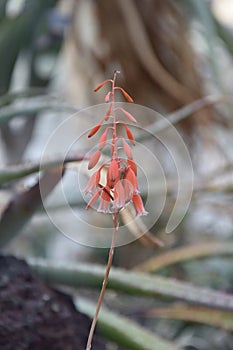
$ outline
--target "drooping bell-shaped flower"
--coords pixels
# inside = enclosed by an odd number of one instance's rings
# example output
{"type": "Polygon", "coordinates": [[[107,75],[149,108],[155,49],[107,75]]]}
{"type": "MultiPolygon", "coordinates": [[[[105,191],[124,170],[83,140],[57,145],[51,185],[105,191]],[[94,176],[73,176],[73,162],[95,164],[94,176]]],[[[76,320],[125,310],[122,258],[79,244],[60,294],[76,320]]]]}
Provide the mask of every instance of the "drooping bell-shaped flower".
{"type": "Polygon", "coordinates": [[[133,156],[131,148],[128,144],[123,138],[122,140],[123,144],[123,148],[126,155],[128,159],[133,159],[133,156]]]}
{"type": "Polygon", "coordinates": [[[137,175],[137,166],[134,160],[128,159],[126,164],[127,164],[128,167],[132,169],[135,174],[136,177],[137,175]]]}
{"type": "Polygon", "coordinates": [[[97,189],[97,192],[95,192],[89,201],[86,207],[86,209],[89,209],[98,199],[103,189],[101,187],[98,191],[97,189]]]}
{"type": "Polygon", "coordinates": [[[149,213],[145,210],[141,196],[137,193],[138,194],[134,194],[132,197],[133,206],[134,206],[136,212],[136,216],[141,216],[146,215],[149,213]]]}
{"type": "Polygon", "coordinates": [[[124,187],[122,183],[122,181],[118,181],[115,186],[114,189],[114,195],[113,208],[116,209],[120,209],[124,207],[126,203],[126,200],[124,187]]]}
{"type": "Polygon", "coordinates": [[[134,194],[139,192],[137,179],[135,174],[131,167],[129,167],[126,171],[124,178],[127,181],[131,184],[131,188],[133,193],[131,194],[135,193],[134,194]]]}
{"type": "Polygon", "coordinates": [[[105,188],[104,187],[101,194],[99,206],[97,210],[99,212],[106,213],[110,213],[110,202],[111,198],[109,190],[111,189],[105,188]]]}
{"type": "Polygon", "coordinates": [[[98,169],[90,178],[84,190],[84,193],[87,194],[89,193],[92,194],[94,193],[96,189],[99,184],[100,178],[100,173],[101,169],[98,169]]]}
{"type": "Polygon", "coordinates": [[[113,188],[117,182],[120,178],[120,171],[119,164],[116,159],[112,159],[107,172],[107,185],[111,188],[113,188]]]}

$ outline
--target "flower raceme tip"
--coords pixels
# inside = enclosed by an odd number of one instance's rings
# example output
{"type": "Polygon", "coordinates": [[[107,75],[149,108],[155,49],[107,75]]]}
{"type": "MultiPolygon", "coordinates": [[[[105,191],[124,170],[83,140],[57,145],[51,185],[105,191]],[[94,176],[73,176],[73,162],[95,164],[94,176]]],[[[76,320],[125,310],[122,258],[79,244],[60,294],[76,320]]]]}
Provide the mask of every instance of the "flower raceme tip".
{"type": "Polygon", "coordinates": [[[113,79],[108,79],[97,85],[94,91],[99,91],[106,83],[111,83],[111,88],[104,100],[108,104],[108,108],[103,119],[90,130],[88,137],[92,137],[101,131],[105,126],[105,130],[100,135],[98,148],[91,156],[88,165],[89,170],[94,168],[99,162],[102,152],[105,147],[110,146],[111,157],[109,161],[101,165],[90,178],[84,190],[85,194],[91,193],[91,197],[85,209],[89,209],[93,204],[99,200],[98,212],[107,213],[114,213],[125,207],[128,203],[132,203],[135,209],[136,216],[144,215],[148,214],[144,207],[142,199],[139,192],[137,177],[137,166],[133,158],[133,153],[130,144],[134,147],[136,143],[133,133],[127,125],[125,121],[118,120],[118,112],[122,112],[124,116],[132,123],[138,123],[133,115],[121,107],[115,107],[115,91],[119,90],[127,102],[134,103],[132,98],[122,87],[115,86],[116,78],[115,72],[113,79]],[[121,135],[118,135],[118,124],[124,127],[129,142],[121,135]],[[125,155],[125,157],[118,155],[122,148],[125,155]],[[105,177],[104,185],[101,184],[99,180],[105,177]],[[103,123],[109,120],[111,117],[111,125],[103,123]],[[109,141],[106,137],[111,134],[109,141]]]}

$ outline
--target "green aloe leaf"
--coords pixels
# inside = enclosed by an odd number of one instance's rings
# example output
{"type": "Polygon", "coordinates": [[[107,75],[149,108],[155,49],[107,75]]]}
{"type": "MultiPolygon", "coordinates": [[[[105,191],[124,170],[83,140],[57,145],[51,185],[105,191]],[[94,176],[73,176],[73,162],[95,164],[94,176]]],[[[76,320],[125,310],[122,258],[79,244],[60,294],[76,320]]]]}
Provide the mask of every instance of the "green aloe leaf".
{"type": "Polygon", "coordinates": [[[164,318],[180,320],[200,323],[216,327],[220,327],[224,329],[232,331],[233,329],[233,315],[232,311],[217,310],[204,307],[200,307],[181,304],[176,303],[176,304],[166,307],[159,308],[153,309],[146,313],[146,316],[151,317],[164,318]]]}
{"type": "Polygon", "coordinates": [[[215,19],[214,18],[217,31],[219,36],[223,41],[230,54],[233,56],[233,35],[231,30],[230,30],[215,19]]]}
{"type": "Polygon", "coordinates": [[[61,166],[66,163],[72,162],[76,162],[80,161],[84,159],[84,156],[80,155],[81,156],[75,155],[77,156],[69,156],[65,158],[63,157],[55,159],[55,158],[47,161],[45,162],[24,164],[15,166],[11,166],[0,169],[0,185],[9,182],[13,180],[17,180],[31,174],[44,170],[61,166]]]}
{"type": "Polygon", "coordinates": [[[148,271],[154,271],[176,263],[180,263],[184,261],[200,258],[204,258],[213,255],[233,255],[233,242],[210,242],[206,243],[200,243],[173,249],[169,251],[155,256],[149,259],[136,267],[137,270],[148,271]]]}
{"type": "Polygon", "coordinates": [[[1,22],[4,18],[6,13],[6,5],[8,0],[1,0],[0,3],[0,20],[1,22]]]}
{"type": "MultiPolygon", "coordinates": [[[[158,133],[168,128],[172,125],[175,125],[191,116],[194,113],[208,106],[227,103],[232,104],[231,97],[227,96],[207,96],[200,99],[194,101],[177,110],[166,115],[166,120],[161,120],[157,121],[150,125],[150,131],[153,133],[158,133]]],[[[136,138],[137,141],[145,139],[149,136],[145,134],[141,135],[136,138]]]]}
{"type": "Polygon", "coordinates": [[[50,110],[57,111],[65,111],[63,110],[72,111],[72,112],[77,111],[77,110],[67,105],[58,103],[56,102],[40,101],[39,103],[35,103],[22,106],[16,106],[12,105],[0,108],[0,127],[7,123],[12,119],[19,116],[30,117],[34,117],[35,114],[38,113],[50,110]]]}
{"type": "MultiPolygon", "coordinates": [[[[161,296],[165,298],[182,300],[187,302],[219,309],[233,310],[233,295],[225,293],[208,288],[198,287],[186,282],[176,280],[171,278],[167,278],[153,275],[147,273],[133,272],[117,268],[112,268],[108,285],[108,288],[121,292],[142,296],[149,296],[156,297],[161,296]]],[[[92,264],[60,264],[44,261],[46,260],[34,260],[30,259],[28,261],[32,268],[43,278],[48,282],[55,284],[59,284],[82,288],[80,287],[100,288],[105,274],[105,267],[92,264]]]]}
{"type": "Polygon", "coordinates": [[[39,88],[30,88],[28,89],[19,91],[11,92],[5,94],[1,96],[0,97],[0,107],[2,107],[11,103],[18,99],[30,97],[41,96],[45,94],[46,93],[45,89],[39,88]]]}
{"type": "MultiPolygon", "coordinates": [[[[34,1],[26,0],[25,2],[24,11],[18,16],[13,18],[11,17],[4,17],[0,24],[0,53],[1,57],[0,74],[0,94],[4,94],[9,88],[14,67],[19,54],[22,48],[25,48],[31,41],[35,33],[36,24],[40,20],[41,16],[47,9],[55,4],[55,0],[48,0],[34,1]]],[[[4,3],[3,5],[3,15],[4,13],[4,3]]]]}
{"type": "Polygon", "coordinates": [[[45,198],[54,188],[60,180],[64,173],[59,168],[55,168],[46,171],[40,180],[33,186],[29,189],[19,193],[15,194],[5,209],[1,214],[0,223],[0,246],[1,248],[8,244],[13,238],[19,234],[21,230],[27,223],[31,218],[37,209],[43,204],[42,201],[41,193],[43,193],[43,198],[45,198]]]}
{"type": "Polygon", "coordinates": [[[4,93],[9,89],[12,74],[19,52],[24,41],[24,20],[22,17],[14,18],[8,18],[4,17],[6,18],[1,22],[0,29],[0,53],[1,57],[0,74],[0,94],[4,93]],[[12,44],[12,40],[14,40],[14,44],[12,44]]]}
{"type": "MultiPolygon", "coordinates": [[[[98,319],[98,327],[99,333],[106,338],[114,342],[125,349],[132,350],[178,350],[178,348],[173,342],[173,344],[165,340],[151,332],[143,328],[134,322],[125,317],[121,316],[102,307],[98,319]]],[[[96,305],[84,299],[78,298],[75,302],[77,309],[82,312],[86,314],[90,317],[94,316],[96,305]]]]}
{"type": "Polygon", "coordinates": [[[206,42],[208,49],[208,56],[210,63],[210,67],[212,71],[212,74],[218,87],[220,91],[224,92],[223,86],[221,78],[222,75],[220,66],[218,61],[216,58],[216,43],[218,35],[217,34],[217,30],[215,22],[212,14],[210,8],[208,1],[198,0],[188,0],[197,14],[205,29],[204,34],[206,38],[206,42]]]}

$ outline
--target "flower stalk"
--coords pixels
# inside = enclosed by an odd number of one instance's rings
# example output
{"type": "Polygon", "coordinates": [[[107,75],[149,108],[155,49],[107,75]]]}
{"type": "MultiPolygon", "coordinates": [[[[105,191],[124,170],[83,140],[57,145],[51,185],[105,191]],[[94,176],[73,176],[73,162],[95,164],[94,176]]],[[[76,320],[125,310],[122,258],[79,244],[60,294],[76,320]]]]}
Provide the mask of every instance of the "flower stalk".
{"type": "Polygon", "coordinates": [[[133,153],[130,145],[135,146],[135,140],[132,132],[125,121],[117,120],[118,112],[122,112],[124,116],[132,122],[137,123],[136,119],[128,112],[123,108],[115,107],[115,91],[120,91],[127,102],[133,103],[133,99],[123,88],[116,86],[117,71],[115,71],[112,79],[108,79],[99,84],[93,91],[99,91],[106,83],[111,83],[111,88],[105,97],[105,101],[109,106],[103,119],[96,125],[92,128],[88,135],[89,138],[99,133],[102,128],[105,127],[104,131],[101,135],[99,141],[98,150],[94,152],[90,158],[88,165],[88,169],[94,168],[100,160],[103,149],[110,146],[110,152],[111,156],[109,161],[101,165],[90,178],[84,190],[85,194],[91,194],[91,197],[86,207],[87,210],[94,205],[99,200],[97,211],[106,214],[111,212],[113,219],[113,234],[112,239],[105,276],[99,298],[96,310],[89,333],[86,350],[90,350],[98,316],[104,296],[113,259],[117,236],[119,211],[125,207],[128,203],[132,203],[135,209],[136,216],[144,215],[148,214],[144,207],[142,199],[139,193],[139,189],[137,179],[137,166],[133,158],[133,153]],[[118,135],[118,125],[122,125],[128,138],[128,142],[122,135],[118,135]],[[100,184],[101,174],[105,168],[105,184],[100,184]],[[119,150],[123,150],[124,156],[119,155],[119,150]],[[107,136],[111,134],[110,142],[107,140],[107,136]],[[104,123],[108,121],[108,124],[104,123]]]}

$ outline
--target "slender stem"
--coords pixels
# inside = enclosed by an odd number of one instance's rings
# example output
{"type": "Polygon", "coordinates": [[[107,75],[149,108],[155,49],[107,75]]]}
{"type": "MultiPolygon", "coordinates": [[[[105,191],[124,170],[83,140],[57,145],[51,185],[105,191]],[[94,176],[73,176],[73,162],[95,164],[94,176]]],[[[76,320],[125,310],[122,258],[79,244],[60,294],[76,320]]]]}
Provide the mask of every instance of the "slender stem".
{"type": "Polygon", "coordinates": [[[91,350],[92,341],[97,321],[98,316],[102,303],[105,293],[108,281],[110,270],[111,269],[114,252],[116,241],[118,225],[118,212],[117,212],[113,214],[113,226],[114,226],[112,239],[111,246],[109,252],[108,261],[107,265],[104,279],[97,306],[90,330],[86,347],[86,350],[91,350]]]}
{"type": "MultiPolygon", "coordinates": [[[[92,342],[95,329],[98,317],[99,312],[102,304],[106,289],[108,281],[110,270],[112,265],[113,257],[116,241],[118,225],[118,212],[113,213],[113,233],[111,245],[109,252],[108,261],[107,265],[104,279],[97,306],[93,320],[91,326],[87,342],[86,349],[87,350],[91,350],[92,342]]],[[[115,84],[117,72],[115,70],[114,75],[112,82],[112,86],[111,93],[112,99],[111,104],[113,107],[113,111],[112,115],[113,119],[113,123],[112,130],[113,128],[112,143],[113,148],[112,151],[112,157],[111,161],[117,158],[117,149],[118,151],[117,142],[117,134],[116,125],[115,106],[114,107],[115,100],[115,84]]]]}

